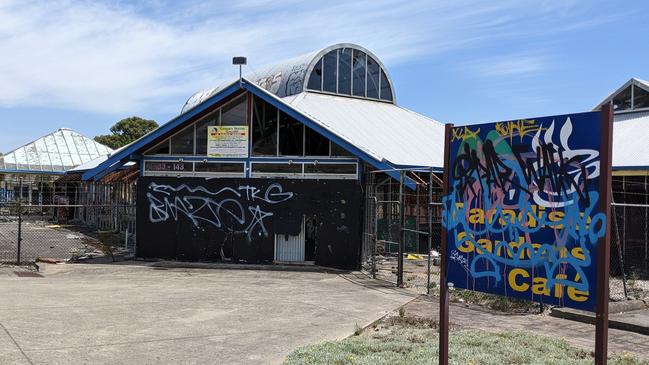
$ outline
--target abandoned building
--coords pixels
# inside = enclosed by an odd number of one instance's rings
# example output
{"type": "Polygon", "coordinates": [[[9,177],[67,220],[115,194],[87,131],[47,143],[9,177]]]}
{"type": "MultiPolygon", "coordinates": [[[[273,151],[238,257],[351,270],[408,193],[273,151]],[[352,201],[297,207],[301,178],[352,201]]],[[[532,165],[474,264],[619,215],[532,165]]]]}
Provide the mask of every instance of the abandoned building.
{"type": "MultiPolygon", "coordinates": [[[[235,262],[310,262],[331,267],[352,268],[359,266],[364,222],[376,213],[365,208],[367,193],[379,170],[382,177],[413,189],[422,184],[413,175],[402,177],[399,168],[417,168],[428,171],[442,166],[444,125],[400,106],[389,73],[382,62],[369,50],[353,44],[338,44],[285,62],[261,72],[194,95],[186,103],[177,117],[83,172],[83,180],[98,181],[130,162],[137,162],[140,172],[137,182],[137,256],[189,260],[231,260],[235,262]]],[[[427,209],[423,200],[417,209],[427,209]]]]}
{"type": "Polygon", "coordinates": [[[613,147],[612,163],[613,167],[612,187],[613,191],[613,213],[614,217],[612,229],[613,240],[620,242],[621,256],[626,258],[624,265],[633,270],[640,268],[649,273],[649,203],[649,150],[646,146],[645,136],[649,136],[649,82],[635,78],[631,78],[606,98],[593,109],[598,110],[603,104],[612,103],[614,108],[613,147]]]}
{"type": "MultiPolygon", "coordinates": [[[[62,128],[55,131],[0,156],[0,203],[21,198],[23,202],[33,204],[52,204],[51,198],[55,187],[54,182],[66,172],[75,167],[109,154],[113,150],[68,128],[62,128]]],[[[59,196],[64,197],[66,193],[62,192],[59,196]]]]}

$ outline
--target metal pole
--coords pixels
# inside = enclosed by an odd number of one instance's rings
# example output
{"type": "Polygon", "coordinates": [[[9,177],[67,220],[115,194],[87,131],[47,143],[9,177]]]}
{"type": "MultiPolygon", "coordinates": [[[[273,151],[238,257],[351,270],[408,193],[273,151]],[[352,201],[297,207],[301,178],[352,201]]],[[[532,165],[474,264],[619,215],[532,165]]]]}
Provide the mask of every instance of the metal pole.
{"type": "Polygon", "coordinates": [[[397,286],[401,287],[403,284],[403,257],[405,241],[405,211],[404,206],[405,208],[404,200],[405,202],[404,193],[404,173],[402,170],[400,173],[399,198],[400,230],[400,238],[398,248],[398,265],[397,282],[397,286]]]}
{"type": "Polygon", "coordinates": [[[17,206],[18,210],[18,223],[17,246],[17,255],[16,264],[20,266],[21,258],[21,249],[22,233],[21,228],[22,230],[22,209],[21,205],[22,197],[23,181],[21,177],[19,180],[20,198],[19,198],[17,206]]]}
{"type": "MultiPolygon", "coordinates": [[[[440,269],[440,318],[439,322],[440,326],[439,347],[439,365],[448,365],[449,320],[449,303],[447,281],[446,277],[447,257],[447,231],[443,226],[441,232],[440,255],[441,260],[440,269]]],[[[451,137],[453,124],[445,124],[444,154],[443,185],[443,198],[449,194],[450,170],[449,162],[450,158],[450,149],[451,137]]],[[[444,213],[449,214],[448,210],[444,213]]]]}
{"type": "Polygon", "coordinates": [[[432,196],[433,176],[433,172],[432,167],[429,174],[428,195],[428,204],[427,208],[428,220],[428,238],[427,267],[427,294],[430,294],[431,278],[431,261],[432,239],[432,203],[432,196]]]}
{"type": "Polygon", "coordinates": [[[600,165],[600,184],[599,189],[601,196],[599,203],[599,208],[607,217],[605,227],[605,236],[598,241],[596,303],[596,328],[595,351],[595,363],[598,365],[607,365],[608,327],[608,317],[610,254],[610,232],[611,180],[611,155],[612,145],[613,111],[612,106],[609,102],[601,108],[601,125],[602,129],[601,138],[600,165]]]}

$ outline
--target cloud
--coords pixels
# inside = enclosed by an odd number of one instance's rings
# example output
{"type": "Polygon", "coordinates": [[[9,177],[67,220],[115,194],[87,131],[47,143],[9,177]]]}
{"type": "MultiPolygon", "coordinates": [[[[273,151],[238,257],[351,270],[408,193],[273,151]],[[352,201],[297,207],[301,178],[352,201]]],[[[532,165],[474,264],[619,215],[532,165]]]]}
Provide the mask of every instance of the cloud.
{"type": "MultiPolygon", "coordinates": [[[[58,1],[1,1],[0,9],[0,106],[41,106],[102,113],[134,113],[153,110],[160,112],[179,111],[179,102],[199,90],[213,86],[237,74],[229,62],[234,55],[248,55],[250,70],[338,42],[359,43],[374,51],[389,67],[425,57],[440,57],[448,52],[482,43],[490,39],[508,37],[529,18],[533,2],[517,1],[488,2],[454,1],[450,2],[365,0],[361,1],[332,0],[324,2],[245,0],[230,2],[183,1],[152,1],[135,2],[123,1],[98,2],[58,1]]],[[[534,10],[538,29],[548,29],[559,13],[569,13],[573,7],[544,2],[540,10],[534,10]]],[[[519,59],[492,66],[491,72],[528,72],[543,65],[519,59]]]]}
{"type": "Polygon", "coordinates": [[[463,67],[469,70],[477,76],[485,77],[520,76],[537,73],[541,71],[547,67],[547,63],[544,56],[527,54],[512,54],[502,56],[486,58],[463,63],[463,67]]]}

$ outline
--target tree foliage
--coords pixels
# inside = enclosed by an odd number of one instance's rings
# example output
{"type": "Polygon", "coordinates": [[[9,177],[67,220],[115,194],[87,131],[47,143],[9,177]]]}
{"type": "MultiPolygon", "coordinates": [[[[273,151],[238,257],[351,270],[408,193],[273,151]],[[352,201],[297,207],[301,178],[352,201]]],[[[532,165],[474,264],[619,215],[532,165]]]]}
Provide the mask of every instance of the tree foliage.
{"type": "Polygon", "coordinates": [[[94,140],[111,148],[116,149],[126,145],[138,139],[147,133],[158,127],[158,124],[153,120],[144,119],[136,116],[132,116],[121,120],[112,126],[110,130],[112,134],[95,136],[94,140]]]}

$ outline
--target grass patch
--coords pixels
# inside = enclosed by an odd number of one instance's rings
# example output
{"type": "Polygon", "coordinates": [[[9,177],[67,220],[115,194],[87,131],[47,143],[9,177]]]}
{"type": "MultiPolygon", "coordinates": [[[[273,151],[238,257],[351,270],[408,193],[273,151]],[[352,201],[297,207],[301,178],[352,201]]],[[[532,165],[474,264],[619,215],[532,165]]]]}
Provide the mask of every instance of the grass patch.
{"type": "MultiPolygon", "coordinates": [[[[326,342],[301,348],[289,355],[283,364],[288,365],[388,365],[437,364],[438,352],[438,339],[436,330],[430,329],[395,328],[389,330],[347,338],[341,341],[326,342]]],[[[450,340],[450,364],[482,364],[486,365],[517,364],[593,364],[592,353],[571,347],[567,342],[525,332],[515,331],[500,333],[492,333],[474,330],[451,331],[450,340]]],[[[649,365],[649,362],[644,362],[629,356],[618,356],[610,359],[609,363],[613,365],[649,365]]]]}
{"type": "Polygon", "coordinates": [[[538,311],[539,305],[533,302],[513,298],[509,298],[497,295],[462,289],[455,289],[449,292],[451,301],[456,302],[461,300],[467,303],[475,304],[499,311],[503,312],[524,313],[534,310],[538,311]]]}

